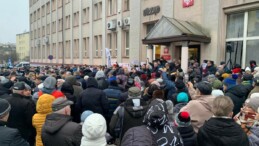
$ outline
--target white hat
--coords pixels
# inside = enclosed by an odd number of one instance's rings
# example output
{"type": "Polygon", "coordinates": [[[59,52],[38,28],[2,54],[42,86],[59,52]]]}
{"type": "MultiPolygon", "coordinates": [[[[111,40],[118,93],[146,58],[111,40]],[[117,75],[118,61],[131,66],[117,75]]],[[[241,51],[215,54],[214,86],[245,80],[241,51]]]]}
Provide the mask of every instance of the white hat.
{"type": "Polygon", "coordinates": [[[89,117],[88,116],[84,122],[82,129],[83,136],[81,140],[81,146],[106,146],[107,144],[105,137],[106,131],[107,131],[106,122],[103,116],[99,114],[95,113],[93,115],[92,113],[89,117]]]}
{"type": "Polygon", "coordinates": [[[251,94],[250,98],[256,98],[254,97],[259,98],[259,93],[255,93],[251,94]]]}
{"type": "Polygon", "coordinates": [[[246,66],[245,71],[251,71],[251,70],[248,66],[247,68],[246,66]]]}
{"type": "Polygon", "coordinates": [[[224,93],[220,90],[213,90],[211,94],[216,97],[220,96],[224,96],[224,93]]]}

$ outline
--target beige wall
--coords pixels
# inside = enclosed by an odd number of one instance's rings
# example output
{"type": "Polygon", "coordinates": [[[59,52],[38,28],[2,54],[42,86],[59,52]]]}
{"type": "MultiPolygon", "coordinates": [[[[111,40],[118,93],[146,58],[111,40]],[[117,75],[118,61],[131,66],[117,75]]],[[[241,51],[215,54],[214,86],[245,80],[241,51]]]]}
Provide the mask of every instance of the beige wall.
{"type": "Polygon", "coordinates": [[[26,57],[29,57],[29,51],[30,51],[29,47],[30,49],[29,44],[29,36],[30,36],[29,32],[25,32],[27,33],[17,34],[16,37],[16,54],[17,52],[19,59],[18,57],[19,61],[23,61],[26,57]]]}

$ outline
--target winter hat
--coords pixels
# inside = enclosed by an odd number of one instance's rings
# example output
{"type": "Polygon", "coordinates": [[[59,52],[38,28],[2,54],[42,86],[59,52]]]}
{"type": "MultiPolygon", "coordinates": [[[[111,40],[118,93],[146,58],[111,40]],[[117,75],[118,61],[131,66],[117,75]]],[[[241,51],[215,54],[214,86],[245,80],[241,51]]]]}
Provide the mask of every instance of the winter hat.
{"type": "Polygon", "coordinates": [[[223,79],[225,79],[229,77],[231,75],[227,73],[223,73],[222,76],[223,79]]]}
{"type": "Polygon", "coordinates": [[[82,129],[83,136],[81,140],[81,146],[106,146],[107,144],[105,137],[106,131],[107,131],[106,122],[103,116],[99,114],[95,113],[93,114],[92,114],[88,117],[85,120],[82,129]]]}
{"type": "Polygon", "coordinates": [[[84,111],[81,115],[81,122],[84,122],[86,118],[92,114],[93,114],[93,112],[89,110],[84,111]]]}
{"type": "Polygon", "coordinates": [[[182,92],[178,94],[176,98],[178,103],[188,102],[189,100],[188,95],[184,92],[182,92]]]}
{"type": "Polygon", "coordinates": [[[162,90],[155,90],[153,93],[152,97],[154,98],[163,99],[164,99],[164,91],[162,90]]]}
{"type": "Polygon", "coordinates": [[[213,81],[216,79],[215,75],[214,74],[210,74],[208,77],[208,80],[213,81]]]}
{"type": "Polygon", "coordinates": [[[40,96],[38,100],[36,105],[36,109],[37,113],[43,114],[47,114],[52,112],[52,104],[55,99],[55,97],[49,94],[44,94],[40,96]]]}
{"type": "Polygon", "coordinates": [[[249,107],[250,107],[256,112],[259,107],[259,98],[250,98],[250,99],[247,104],[249,107]]]}
{"type": "Polygon", "coordinates": [[[132,88],[129,88],[128,92],[128,96],[131,97],[140,97],[141,95],[141,90],[139,88],[135,87],[130,87],[132,88]]]}
{"type": "Polygon", "coordinates": [[[105,75],[103,71],[97,71],[96,75],[95,76],[96,79],[100,78],[105,77],[105,75]]]}
{"type": "Polygon", "coordinates": [[[243,76],[242,80],[245,81],[252,81],[253,79],[253,75],[251,74],[247,74],[243,75],[243,76]]]}
{"type": "Polygon", "coordinates": [[[87,81],[87,87],[96,87],[97,88],[98,87],[98,83],[95,78],[91,77],[89,77],[87,81]]]}
{"type": "Polygon", "coordinates": [[[175,83],[176,88],[179,90],[180,90],[185,88],[185,84],[184,84],[183,80],[178,79],[175,83]]]}
{"type": "Polygon", "coordinates": [[[183,112],[178,113],[175,118],[175,123],[177,127],[187,127],[191,125],[191,121],[190,116],[188,112],[183,111],[183,112]]]}
{"type": "Polygon", "coordinates": [[[67,82],[64,82],[61,87],[61,92],[65,93],[69,93],[73,95],[74,94],[74,90],[72,85],[67,82]]]}
{"type": "Polygon", "coordinates": [[[217,90],[212,90],[212,93],[211,94],[216,97],[220,96],[224,96],[224,94],[222,90],[216,89],[217,90]]]}
{"type": "Polygon", "coordinates": [[[227,86],[229,88],[230,88],[236,85],[236,80],[232,78],[226,78],[223,82],[223,84],[227,86]]]}
{"type": "Polygon", "coordinates": [[[223,86],[222,82],[219,80],[214,80],[212,83],[212,88],[215,89],[221,89],[223,86]]]}
{"type": "Polygon", "coordinates": [[[251,94],[250,98],[259,98],[259,93],[254,93],[252,94],[251,94]]]}
{"type": "Polygon", "coordinates": [[[147,93],[148,95],[152,96],[154,91],[158,90],[160,88],[155,84],[151,84],[148,88],[147,93]]]}
{"type": "Polygon", "coordinates": [[[248,67],[246,67],[245,70],[245,72],[251,72],[251,69],[248,67]]]}
{"type": "Polygon", "coordinates": [[[56,78],[55,78],[51,76],[50,76],[46,78],[43,83],[44,88],[51,89],[55,89],[56,82],[57,84],[56,78]]]}
{"type": "Polygon", "coordinates": [[[24,82],[18,82],[14,84],[13,89],[16,90],[25,90],[26,89],[25,84],[24,82]]]}
{"type": "Polygon", "coordinates": [[[11,106],[8,101],[4,99],[0,99],[0,118],[4,117],[6,114],[10,112],[11,108],[11,106]]]}
{"type": "Polygon", "coordinates": [[[58,98],[54,100],[52,104],[52,110],[54,111],[58,111],[66,107],[66,106],[74,104],[73,102],[64,98],[58,98]]]}

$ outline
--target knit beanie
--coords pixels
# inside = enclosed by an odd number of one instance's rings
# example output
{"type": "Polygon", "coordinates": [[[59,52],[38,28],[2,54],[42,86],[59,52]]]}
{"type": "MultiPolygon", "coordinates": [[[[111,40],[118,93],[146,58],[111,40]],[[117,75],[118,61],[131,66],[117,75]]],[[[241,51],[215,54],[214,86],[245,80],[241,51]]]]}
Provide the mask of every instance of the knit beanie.
{"type": "Polygon", "coordinates": [[[178,79],[175,83],[176,88],[179,90],[180,90],[185,88],[185,84],[184,84],[183,80],[178,79]]]}
{"type": "Polygon", "coordinates": [[[6,114],[10,112],[11,108],[11,106],[8,101],[4,99],[0,99],[0,118],[1,118],[6,115],[6,114]]]}
{"type": "Polygon", "coordinates": [[[212,88],[215,89],[221,89],[223,86],[222,82],[219,80],[214,80],[212,83],[212,88]]]}
{"type": "Polygon", "coordinates": [[[228,88],[228,89],[234,86],[236,86],[236,81],[237,77],[236,76],[238,75],[234,74],[233,74],[231,79],[231,77],[224,79],[223,84],[227,86],[228,88]]]}
{"type": "Polygon", "coordinates": [[[101,114],[93,113],[95,114],[91,114],[89,117],[88,116],[84,122],[82,129],[83,136],[81,140],[81,146],[106,146],[107,144],[105,137],[106,131],[107,131],[106,122],[104,118],[101,114]]]}
{"type": "Polygon", "coordinates": [[[96,79],[100,78],[105,77],[105,75],[103,71],[98,71],[95,76],[96,79]]]}
{"type": "Polygon", "coordinates": [[[178,94],[176,98],[177,99],[177,103],[179,103],[188,102],[189,100],[188,95],[184,92],[182,92],[178,94]]]}
{"type": "Polygon", "coordinates": [[[46,114],[51,113],[52,111],[52,104],[55,99],[55,97],[49,94],[44,94],[40,96],[38,100],[36,105],[36,109],[37,113],[46,114]]]}
{"type": "Polygon", "coordinates": [[[259,98],[255,98],[257,97],[253,98],[250,98],[250,99],[247,104],[248,106],[252,108],[256,113],[259,107],[259,98]]]}
{"type": "Polygon", "coordinates": [[[92,113],[93,115],[93,112],[89,110],[84,111],[81,115],[81,122],[84,122],[86,118],[90,116],[92,113]]]}
{"type": "Polygon", "coordinates": [[[183,112],[178,113],[175,118],[175,123],[177,127],[187,127],[191,125],[191,121],[190,116],[188,112],[183,111],[183,112]]]}
{"type": "Polygon", "coordinates": [[[50,76],[51,77],[48,77],[44,80],[43,85],[45,88],[50,89],[55,89],[55,86],[57,82],[55,78],[50,76]]]}

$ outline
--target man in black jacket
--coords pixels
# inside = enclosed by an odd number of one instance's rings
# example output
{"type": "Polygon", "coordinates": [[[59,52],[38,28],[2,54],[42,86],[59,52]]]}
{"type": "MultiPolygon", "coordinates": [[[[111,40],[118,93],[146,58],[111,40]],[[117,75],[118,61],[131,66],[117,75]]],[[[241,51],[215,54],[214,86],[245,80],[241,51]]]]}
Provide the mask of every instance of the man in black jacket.
{"type": "Polygon", "coordinates": [[[225,96],[218,96],[213,102],[212,109],[214,116],[206,122],[205,123],[199,130],[198,135],[198,145],[201,146],[249,146],[249,143],[248,138],[246,134],[241,127],[241,126],[236,123],[232,118],[233,113],[234,105],[232,101],[229,97],[225,96]]]}
{"type": "Polygon", "coordinates": [[[18,130],[12,128],[6,127],[7,122],[11,108],[10,104],[6,100],[2,99],[0,99],[0,138],[0,145],[3,146],[29,146],[29,145],[21,136],[18,130]]]}
{"type": "Polygon", "coordinates": [[[13,88],[13,92],[12,96],[6,99],[10,104],[12,108],[10,112],[9,118],[7,124],[8,127],[15,128],[19,130],[21,134],[21,135],[25,140],[29,142],[31,146],[34,146],[36,133],[35,129],[32,125],[32,118],[33,116],[36,112],[36,108],[34,102],[30,99],[25,97],[24,94],[26,88],[24,83],[22,82],[18,82],[14,84],[13,88]]]}
{"type": "Polygon", "coordinates": [[[44,145],[45,146],[80,146],[82,135],[82,130],[81,132],[82,127],[81,125],[74,122],[72,122],[72,118],[70,115],[71,111],[70,107],[73,103],[73,102],[64,98],[58,98],[52,103],[52,107],[53,113],[48,115],[47,115],[45,123],[42,128],[42,141],[44,145]]]}

